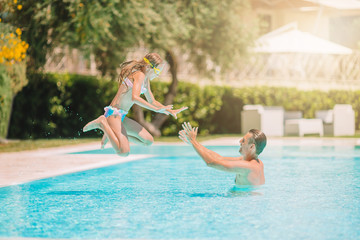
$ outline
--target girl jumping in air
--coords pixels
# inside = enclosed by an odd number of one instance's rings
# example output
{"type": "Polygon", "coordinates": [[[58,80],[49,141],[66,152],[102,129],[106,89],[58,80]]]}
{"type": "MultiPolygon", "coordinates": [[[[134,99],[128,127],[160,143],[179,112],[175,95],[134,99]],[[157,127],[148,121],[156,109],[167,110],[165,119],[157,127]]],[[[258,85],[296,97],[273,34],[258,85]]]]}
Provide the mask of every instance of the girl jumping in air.
{"type": "Polygon", "coordinates": [[[159,76],[165,65],[163,61],[157,53],[149,53],[140,61],[135,60],[122,63],[120,66],[121,71],[119,77],[119,88],[115,96],[110,105],[104,108],[105,111],[103,115],[85,125],[82,131],[86,132],[95,129],[100,129],[105,133],[102,142],[103,147],[108,139],[119,156],[127,156],[130,151],[129,141],[145,145],[151,145],[154,140],[151,134],[140,124],[126,116],[131,107],[135,104],[152,111],[168,115],[170,114],[176,118],[177,114],[187,109],[187,106],[173,111],[172,105],[165,106],[155,100],[150,88],[150,81],[159,76]],[[146,101],[140,95],[145,94],[146,101]]]}

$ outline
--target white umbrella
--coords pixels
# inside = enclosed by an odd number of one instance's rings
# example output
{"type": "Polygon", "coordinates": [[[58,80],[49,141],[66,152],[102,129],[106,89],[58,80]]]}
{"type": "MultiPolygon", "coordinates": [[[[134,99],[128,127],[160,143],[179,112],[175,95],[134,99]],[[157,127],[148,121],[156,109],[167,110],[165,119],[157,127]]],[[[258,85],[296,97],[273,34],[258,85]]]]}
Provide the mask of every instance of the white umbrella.
{"type": "Polygon", "coordinates": [[[356,0],[306,0],[304,1],[310,2],[328,7],[338,9],[345,10],[349,10],[360,9],[360,1],[356,0]]]}
{"type": "Polygon", "coordinates": [[[296,29],[286,30],[288,28],[281,28],[259,38],[256,42],[256,46],[254,49],[255,52],[272,53],[302,53],[325,54],[351,54],[352,50],[346,47],[318,37],[306,32],[303,32],[296,29]]]}

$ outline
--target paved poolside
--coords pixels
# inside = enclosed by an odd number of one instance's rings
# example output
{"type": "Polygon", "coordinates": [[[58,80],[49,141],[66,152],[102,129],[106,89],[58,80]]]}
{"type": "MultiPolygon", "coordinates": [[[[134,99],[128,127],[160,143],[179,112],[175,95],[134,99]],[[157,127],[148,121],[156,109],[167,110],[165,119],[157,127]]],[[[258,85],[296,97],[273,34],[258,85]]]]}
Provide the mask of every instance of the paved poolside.
{"type": "MultiPolygon", "coordinates": [[[[40,179],[86,170],[123,163],[123,162],[134,161],[145,158],[151,157],[152,155],[130,155],[127,157],[120,157],[115,154],[69,154],[69,153],[86,151],[99,149],[99,142],[93,143],[51,148],[28,151],[5,153],[0,153],[0,187],[19,184],[40,179]]],[[[309,137],[303,138],[282,138],[268,138],[268,146],[280,146],[285,145],[300,146],[304,145],[319,146],[360,146],[360,139],[354,138],[313,138],[309,137]]],[[[203,145],[239,145],[239,138],[231,137],[217,138],[213,140],[202,141],[203,145]]],[[[156,142],[155,145],[186,145],[181,142],[170,143],[164,142],[156,142]]]]}
{"type": "Polygon", "coordinates": [[[87,170],[121,163],[125,162],[138,160],[144,158],[149,157],[149,155],[130,155],[127,157],[120,157],[115,154],[80,154],[82,155],[68,153],[79,152],[90,150],[99,149],[99,143],[92,143],[88,144],[83,144],[79,145],[40,149],[36,150],[6,153],[0,153],[0,187],[19,184],[40,179],[66,174],[74,172],[87,170]]]}

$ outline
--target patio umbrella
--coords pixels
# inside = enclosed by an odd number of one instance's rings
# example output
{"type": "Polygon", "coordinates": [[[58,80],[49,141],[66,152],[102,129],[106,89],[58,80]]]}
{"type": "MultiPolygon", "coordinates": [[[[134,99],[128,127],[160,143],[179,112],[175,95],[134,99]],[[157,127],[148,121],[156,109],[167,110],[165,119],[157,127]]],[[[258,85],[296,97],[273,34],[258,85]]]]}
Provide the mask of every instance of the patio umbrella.
{"type": "Polygon", "coordinates": [[[352,50],[348,48],[330,41],[320,38],[309,33],[294,29],[294,25],[290,24],[276,30],[260,37],[256,42],[256,46],[254,49],[255,52],[270,53],[302,53],[325,54],[338,54],[343,55],[352,53],[352,50]]]}

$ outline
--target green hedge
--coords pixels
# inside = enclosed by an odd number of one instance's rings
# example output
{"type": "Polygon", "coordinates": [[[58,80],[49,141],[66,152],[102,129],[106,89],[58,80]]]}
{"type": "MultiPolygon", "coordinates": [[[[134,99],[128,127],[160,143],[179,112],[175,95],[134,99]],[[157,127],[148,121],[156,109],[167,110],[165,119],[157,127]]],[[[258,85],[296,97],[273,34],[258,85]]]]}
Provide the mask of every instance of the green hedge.
{"type": "MultiPolygon", "coordinates": [[[[103,108],[110,103],[118,88],[117,82],[89,76],[62,74],[28,74],[29,83],[16,97],[14,102],[8,138],[76,138],[86,136],[99,136],[99,132],[92,131],[87,133],[82,133],[82,127],[89,121],[103,113],[103,108]]],[[[240,113],[244,104],[261,104],[267,106],[282,106],[287,110],[299,110],[303,112],[305,118],[313,118],[316,110],[331,109],[336,103],[351,104],[356,113],[356,128],[359,129],[360,91],[346,91],[336,90],[328,92],[316,91],[301,91],[294,88],[260,87],[233,88],[214,86],[200,87],[194,84],[179,82],[178,90],[174,103],[174,107],[189,106],[188,110],[180,113],[177,120],[171,117],[163,124],[162,135],[176,135],[184,121],[189,121],[195,126],[200,126],[201,134],[214,133],[240,133],[241,120],[240,113]]],[[[168,88],[167,83],[153,81],[151,85],[155,98],[162,103],[168,88]]],[[[146,120],[150,122],[154,113],[146,110],[145,115],[146,120]]],[[[131,111],[128,117],[132,117],[131,111]]]]}
{"type": "MultiPolygon", "coordinates": [[[[116,92],[116,83],[87,76],[60,74],[28,74],[29,84],[15,97],[9,132],[9,138],[19,138],[23,139],[32,138],[43,138],[60,137],[67,138],[78,137],[84,134],[81,130],[84,124],[103,113],[104,104],[109,103],[116,92]]],[[[86,136],[92,136],[96,135],[93,131],[86,136]]]]}

